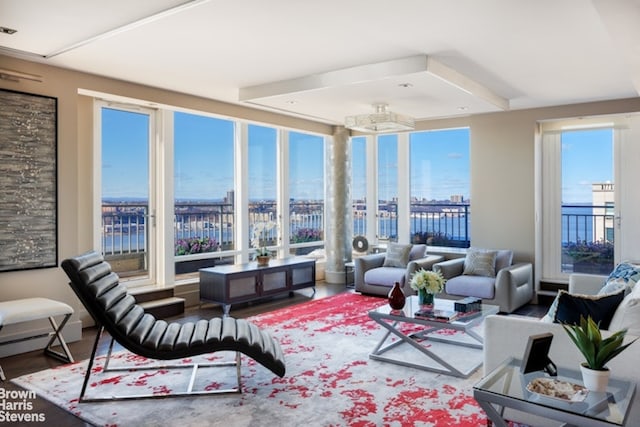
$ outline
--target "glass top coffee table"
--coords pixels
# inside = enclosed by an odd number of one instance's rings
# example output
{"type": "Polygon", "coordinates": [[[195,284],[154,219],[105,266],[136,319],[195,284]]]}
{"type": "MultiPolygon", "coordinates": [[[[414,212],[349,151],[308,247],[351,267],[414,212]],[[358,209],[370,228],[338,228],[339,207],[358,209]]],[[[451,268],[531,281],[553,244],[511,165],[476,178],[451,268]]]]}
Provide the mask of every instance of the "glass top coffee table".
{"type": "Polygon", "coordinates": [[[581,373],[577,370],[558,368],[558,377],[548,377],[541,371],[522,374],[520,370],[521,363],[519,359],[509,358],[474,386],[474,397],[485,411],[495,426],[506,427],[507,423],[503,420],[503,412],[505,407],[582,427],[625,426],[635,391],[635,384],[626,380],[611,378],[606,392],[588,392],[570,400],[566,398],[552,397],[530,391],[527,386],[532,380],[542,378],[554,379],[582,386],[581,373]]]}
{"type": "MultiPolygon", "coordinates": [[[[482,363],[482,355],[480,351],[472,357],[466,357],[465,352],[452,346],[459,346],[472,349],[482,349],[483,339],[474,329],[489,315],[498,313],[500,307],[483,304],[481,310],[468,316],[448,321],[415,316],[420,307],[417,296],[408,296],[403,310],[397,311],[393,310],[387,304],[369,312],[369,316],[387,331],[369,356],[372,359],[424,370],[465,378],[469,377],[482,363]],[[411,346],[420,353],[421,358],[397,353],[397,348],[404,344],[411,346]],[[439,348],[432,343],[445,343],[439,348]]],[[[451,300],[435,298],[433,309],[453,311],[455,301],[451,300]]]]}

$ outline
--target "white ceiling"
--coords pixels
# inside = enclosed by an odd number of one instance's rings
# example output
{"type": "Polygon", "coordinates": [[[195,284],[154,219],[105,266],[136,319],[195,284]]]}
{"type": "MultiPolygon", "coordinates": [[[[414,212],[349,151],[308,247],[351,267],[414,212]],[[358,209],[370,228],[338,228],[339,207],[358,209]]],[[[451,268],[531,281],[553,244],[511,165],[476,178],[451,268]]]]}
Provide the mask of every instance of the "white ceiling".
{"type": "Polygon", "coordinates": [[[373,103],[387,103],[391,111],[421,119],[473,114],[510,109],[519,109],[639,96],[640,87],[640,0],[350,0],[191,0],[91,0],[0,0],[0,26],[18,30],[14,35],[0,34],[0,53],[133,82],[309,118],[331,124],[342,125],[345,116],[373,112],[373,103]],[[417,58],[420,64],[431,61],[448,72],[435,77],[429,66],[404,67],[405,62],[417,58]],[[458,86],[441,79],[457,78],[458,86]]]}

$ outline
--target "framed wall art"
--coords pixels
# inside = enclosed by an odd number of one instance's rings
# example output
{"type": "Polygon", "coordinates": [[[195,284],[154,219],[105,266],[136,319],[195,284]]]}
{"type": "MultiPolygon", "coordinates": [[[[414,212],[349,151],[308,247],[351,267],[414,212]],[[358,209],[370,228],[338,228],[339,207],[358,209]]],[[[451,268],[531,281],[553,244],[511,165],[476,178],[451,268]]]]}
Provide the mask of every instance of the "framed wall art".
{"type": "Polygon", "coordinates": [[[57,234],[57,98],[0,89],[0,272],[41,268],[56,267],[58,259],[57,234]]]}

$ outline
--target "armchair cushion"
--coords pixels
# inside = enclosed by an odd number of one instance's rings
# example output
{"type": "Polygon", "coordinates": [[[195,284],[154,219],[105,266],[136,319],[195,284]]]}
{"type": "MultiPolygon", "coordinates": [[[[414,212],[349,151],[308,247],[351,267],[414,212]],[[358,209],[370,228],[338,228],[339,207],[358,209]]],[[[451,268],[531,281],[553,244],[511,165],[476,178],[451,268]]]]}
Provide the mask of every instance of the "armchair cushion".
{"type": "Polygon", "coordinates": [[[405,270],[400,268],[394,267],[380,267],[365,272],[364,277],[364,282],[374,285],[386,285],[391,284],[398,282],[403,286],[405,279],[405,270]]]}
{"type": "Polygon", "coordinates": [[[410,244],[404,244],[390,243],[387,248],[384,262],[383,267],[387,267],[406,268],[409,261],[410,254],[412,247],[410,244]]]}
{"type": "Polygon", "coordinates": [[[571,294],[564,290],[560,290],[558,294],[557,301],[558,301],[554,317],[553,318],[555,322],[560,323],[575,324],[579,323],[581,315],[584,317],[591,316],[595,322],[599,323],[600,329],[608,329],[615,312],[622,301],[624,297],[624,291],[619,291],[618,293],[606,295],[591,295],[571,294]]]}
{"type": "Polygon", "coordinates": [[[474,248],[469,248],[465,258],[463,275],[471,275],[491,277],[495,277],[496,269],[496,263],[497,251],[486,250],[474,248]]]}
{"type": "Polygon", "coordinates": [[[445,285],[445,290],[449,295],[468,296],[485,299],[493,299],[495,296],[495,277],[479,276],[457,276],[448,280],[445,285]]]}

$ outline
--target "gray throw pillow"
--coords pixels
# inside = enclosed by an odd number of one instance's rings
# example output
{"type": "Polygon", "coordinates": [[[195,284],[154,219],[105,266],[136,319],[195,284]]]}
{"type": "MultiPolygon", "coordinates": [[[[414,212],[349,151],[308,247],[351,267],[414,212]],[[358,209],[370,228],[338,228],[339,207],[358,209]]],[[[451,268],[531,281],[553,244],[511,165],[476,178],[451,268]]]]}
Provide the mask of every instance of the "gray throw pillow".
{"type": "Polygon", "coordinates": [[[463,274],[466,275],[471,275],[491,277],[495,277],[495,268],[497,253],[497,251],[492,251],[480,249],[469,248],[466,255],[463,274]]]}
{"type": "Polygon", "coordinates": [[[390,243],[387,248],[385,256],[384,267],[389,267],[406,268],[408,263],[411,249],[411,244],[404,244],[390,243]]]}

